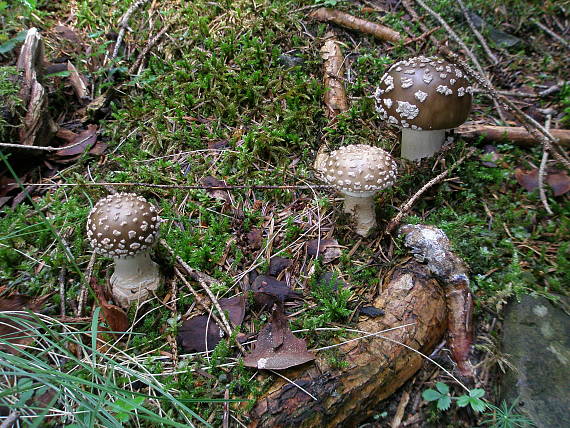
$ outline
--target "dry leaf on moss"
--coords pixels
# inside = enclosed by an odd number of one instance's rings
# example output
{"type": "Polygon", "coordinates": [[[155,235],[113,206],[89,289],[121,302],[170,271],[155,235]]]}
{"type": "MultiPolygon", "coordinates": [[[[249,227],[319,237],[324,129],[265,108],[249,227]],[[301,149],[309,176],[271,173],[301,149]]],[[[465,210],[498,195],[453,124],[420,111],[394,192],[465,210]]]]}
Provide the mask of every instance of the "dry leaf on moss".
{"type": "Polygon", "coordinates": [[[282,305],[276,305],[272,314],[271,322],[262,328],[259,334],[255,349],[251,353],[246,355],[244,359],[244,365],[260,369],[281,370],[306,363],[315,359],[315,356],[307,350],[306,341],[294,336],[289,327],[288,320],[284,313],[282,305]]]}

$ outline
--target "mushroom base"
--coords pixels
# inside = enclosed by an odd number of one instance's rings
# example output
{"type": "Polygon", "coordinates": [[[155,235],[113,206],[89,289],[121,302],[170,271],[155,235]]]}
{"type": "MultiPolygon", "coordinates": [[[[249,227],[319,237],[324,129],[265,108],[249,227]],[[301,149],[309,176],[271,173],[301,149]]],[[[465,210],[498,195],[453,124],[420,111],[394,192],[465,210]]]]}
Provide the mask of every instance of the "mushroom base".
{"type": "Polygon", "coordinates": [[[115,264],[115,269],[110,279],[113,297],[116,303],[123,307],[128,307],[134,301],[142,301],[149,295],[150,291],[156,290],[160,283],[160,279],[158,265],[150,259],[149,251],[145,251],[134,256],[121,258],[114,258],[115,264]]]}
{"type": "Polygon", "coordinates": [[[345,198],[343,208],[344,212],[354,216],[356,223],[356,233],[361,236],[367,236],[371,230],[377,225],[376,220],[374,202],[374,193],[365,194],[365,196],[356,196],[351,192],[353,194],[344,194],[345,198]]]}
{"type": "Polygon", "coordinates": [[[445,140],[445,130],[425,130],[419,131],[406,128],[402,128],[401,153],[401,157],[410,160],[416,160],[427,157],[433,156],[442,146],[445,140]]]}

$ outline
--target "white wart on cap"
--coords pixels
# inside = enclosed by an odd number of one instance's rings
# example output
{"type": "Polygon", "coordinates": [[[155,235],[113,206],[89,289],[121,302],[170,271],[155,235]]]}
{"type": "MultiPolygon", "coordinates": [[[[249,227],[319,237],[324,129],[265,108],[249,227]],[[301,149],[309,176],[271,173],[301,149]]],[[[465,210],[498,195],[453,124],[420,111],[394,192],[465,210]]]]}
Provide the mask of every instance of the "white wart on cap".
{"type": "MultiPolygon", "coordinates": [[[[454,65],[440,58],[421,56],[397,62],[384,74],[374,95],[377,111],[382,119],[402,128],[402,142],[403,158],[405,149],[404,145],[408,143],[405,138],[422,139],[416,144],[439,144],[434,152],[438,150],[444,139],[444,131],[458,126],[465,121],[471,108],[473,90],[461,69],[454,65]],[[409,131],[441,131],[433,134],[436,141],[432,143],[428,134],[417,135],[413,134],[405,135],[409,131]]],[[[416,158],[432,155],[428,154],[416,158]]],[[[432,149],[428,147],[427,152],[432,149]]]]}
{"type": "Polygon", "coordinates": [[[371,229],[376,226],[376,221],[374,205],[374,194],[377,192],[393,185],[395,181],[397,169],[397,164],[389,153],[379,148],[362,144],[341,147],[329,154],[320,154],[314,165],[326,182],[334,186],[344,195],[344,211],[355,216],[356,222],[356,233],[362,236],[367,236],[371,229]]]}
{"type": "Polygon", "coordinates": [[[87,224],[87,235],[90,243],[97,253],[114,257],[128,257],[150,248],[156,240],[160,221],[155,208],[142,197],[132,193],[117,193],[99,200],[89,214],[87,224]]]}

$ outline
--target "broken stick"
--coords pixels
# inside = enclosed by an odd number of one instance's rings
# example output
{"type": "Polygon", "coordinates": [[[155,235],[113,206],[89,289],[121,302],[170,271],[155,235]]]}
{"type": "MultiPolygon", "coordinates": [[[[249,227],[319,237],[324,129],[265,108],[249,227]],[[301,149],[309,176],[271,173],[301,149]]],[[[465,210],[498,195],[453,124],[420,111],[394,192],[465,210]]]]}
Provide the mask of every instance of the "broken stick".
{"type": "Polygon", "coordinates": [[[400,227],[400,234],[405,236],[405,245],[410,248],[415,258],[426,266],[429,271],[440,283],[445,290],[448,322],[448,344],[459,371],[464,376],[473,376],[473,369],[469,360],[472,341],[472,328],[473,298],[470,288],[467,265],[452,251],[449,239],[441,229],[428,225],[414,225],[408,224],[400,227]]]}
{"type": "MultiPolygon", "coordinates": [[[[472,137],[484,136],[487,140],[498,141],[508,140],[522,146],[530,146],[540,143],[535,136],[528,132],[526,128],[521,127],[496,126],[481,124],[466,123],[455,129],[455,133],[463,137],[473,138],[472,137]]],[[[570,147],[570,129],[550,129],[549,131],[552,136],[557,139],[561,147],[570,147]]]]}
{"type": "Polygon", "coordinates": [[[310,13],[309,16],[314,19],[325,22],[331,22],[340,26],[354,30],[357,30],[363,33],[369,34],[379,39],[395,43],[406,40],[398,32],[386,26],[362,19],[338,10],[327,8],[319,8],[310,13]]]}
{"type": "Polygon", "coordinates": [[[321,55],[324,61],[323,70],[324,68],[324,85],[325,89],[324,98],[324,103],[326,107],[326,115],[331,119],[337,115],[348,110],[348,102],[344,85],[342,80],[344,75],[344,59],[338,41],[333,38],[332,35],[327,35],[328,37],[321,49],[321,55]]]}

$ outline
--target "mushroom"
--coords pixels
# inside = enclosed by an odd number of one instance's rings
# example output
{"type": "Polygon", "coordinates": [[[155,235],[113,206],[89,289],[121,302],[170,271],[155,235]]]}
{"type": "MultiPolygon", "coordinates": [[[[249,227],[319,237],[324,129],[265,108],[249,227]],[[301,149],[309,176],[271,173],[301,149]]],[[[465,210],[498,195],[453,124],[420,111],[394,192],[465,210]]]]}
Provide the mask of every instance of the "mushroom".
{"type": "Polygon", "coordinates": [[[440,149],[445,139],[445,130],[457,127],[465,121],[470,111],[473,90],[461,69],[441,58],[420,56],[397,62],[384,74],[374,95],[377,110],[381,118],[389,123],[397,125],[402,129],[401,156],[411,161],[431,156],[440,149]]]}
{"type": "Polygon", "coordinates": [[[315,162],[315,168],[322,175],[324,180],[338,189],[344,196],[344,212],[354,215],[356,220],[356,233],[365,237],[376,224],[376,220],[374,208],[374,196],[376,192],[392,185],[396,178],[397,165],[389,153],[379,148],[363,144],[343,146],[329,154],[319,153],[315,162]]]}
{"type": "Polygon", "coordinates": [[[114,301],[124,307],[128,307],[133,301],[146,299],[150,291],[155,290],[159,286],[160,280],[158,265],[150,259],[150,249],[157,239],[160,220],[154,207],[142,197],[132,193],[117,193],[106,197],[98,201],[89,214],[87,222],[87,235],[91,245],[97,253],[112,257],[115,263],[115,269],[110,280],[114,301]]]}

